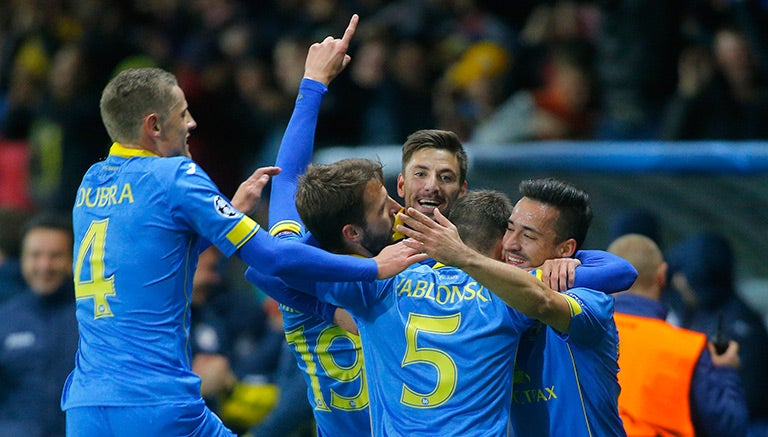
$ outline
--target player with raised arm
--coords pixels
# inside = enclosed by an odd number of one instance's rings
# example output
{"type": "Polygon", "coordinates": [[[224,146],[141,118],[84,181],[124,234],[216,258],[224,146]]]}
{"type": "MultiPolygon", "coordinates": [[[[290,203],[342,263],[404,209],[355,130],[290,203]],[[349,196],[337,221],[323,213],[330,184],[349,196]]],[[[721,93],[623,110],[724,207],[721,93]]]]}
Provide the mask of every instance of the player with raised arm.
{"type": "MultiPolygon", "coordinates": [[[[189,333],[192,278],[200,249],[214,243],[227,257],[236,254],[248,264],[266,273],[310,277],[320,280],[368,280],[390,276],[423,257],[403,249],[370,260],[335,255],[307,245],[277,240],[231,204],[201,168],[191,158],[186,140],[196,125],[174,75],[157,68],[125,69],[105,86],[101,100],[102,119],[113,142],[108,158],[92,166],[83,177],[73,209],[74,244],[74,279],[80,340],[74,368],[64,386],[61,405],[67,414],[67,434],[80,436],[189,435],[214,436],[232,434],[205,405],[200,393],[200,378],[192,372],[189,333]]],[[[263,187],[264,178],[279,173],[278,168],[264,168],[253,174],[263,187]]]]}

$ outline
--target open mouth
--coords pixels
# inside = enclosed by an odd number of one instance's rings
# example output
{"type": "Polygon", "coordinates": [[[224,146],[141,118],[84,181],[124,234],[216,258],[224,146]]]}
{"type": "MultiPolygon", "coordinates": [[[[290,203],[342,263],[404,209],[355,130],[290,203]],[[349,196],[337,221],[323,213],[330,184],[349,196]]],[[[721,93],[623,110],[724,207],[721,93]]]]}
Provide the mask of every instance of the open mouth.
{"type": "Polygon", "coordinates": [[[420,199],[418,202],[419,206],[420,206],[425,209],[431,210],[439,207],[440,203],[439,201],[431,199],[420,199]]]}

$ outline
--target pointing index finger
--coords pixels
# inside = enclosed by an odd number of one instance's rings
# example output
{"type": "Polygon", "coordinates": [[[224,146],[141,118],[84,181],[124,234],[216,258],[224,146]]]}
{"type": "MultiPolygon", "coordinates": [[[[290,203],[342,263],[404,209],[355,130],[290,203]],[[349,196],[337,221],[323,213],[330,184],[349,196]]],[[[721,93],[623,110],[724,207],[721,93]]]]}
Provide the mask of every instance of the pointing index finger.
{"type": "Polygon", "coordinates": [[[342,40],[342,44],[346,47],[348,47],[355,32],[359,20],[359,16],[354,13],[350,20],[350,22],[343,35],[342,40]]]}

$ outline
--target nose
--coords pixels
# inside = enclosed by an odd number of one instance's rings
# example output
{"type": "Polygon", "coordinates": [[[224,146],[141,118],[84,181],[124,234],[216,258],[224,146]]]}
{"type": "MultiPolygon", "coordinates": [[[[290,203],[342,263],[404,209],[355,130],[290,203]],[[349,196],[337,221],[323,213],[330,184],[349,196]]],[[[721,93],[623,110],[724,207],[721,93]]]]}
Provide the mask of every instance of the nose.
{"type": "Polygon", "coordinates": [[[394,199],[390,196],[388,198],[388,208],[390,212],[390,215],[393,216],[402,209],[402,206],[394,199]]]}
{"type": "Polygon", "coordinates": [[[512,251],[520,249],[519,239],[517,235],[513,232],[507,231],[503,237],[502,244],[503,250],[507,250],[512,251]]]}
{"type": "Polygon", "coordinates": [[[427,191],[430,192],[435,192],[439,190],[439,181],[437,176],[433,176],[435,177],[430,177],[425,179],[425,184],[423,188],[427,191]]]}
{"type": "Polygon", "coordinates": [[[196,128],[197,126],[196,120],[192,117],[191,113],[188,114],[188,119],[187,124],[188,130],[192,130],[196,128]]]}

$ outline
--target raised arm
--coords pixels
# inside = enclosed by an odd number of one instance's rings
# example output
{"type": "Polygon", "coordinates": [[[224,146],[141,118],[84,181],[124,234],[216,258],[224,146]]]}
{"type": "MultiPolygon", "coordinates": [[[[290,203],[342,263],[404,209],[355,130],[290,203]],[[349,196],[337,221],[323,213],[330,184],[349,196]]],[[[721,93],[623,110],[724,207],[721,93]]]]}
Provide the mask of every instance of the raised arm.
{"type": "Polygon", "coordinates": [[[269,224],[271,233],[275,234],[284,231],[298,230],[303,227],[295,206],[295,194],[299,176],[304,173],[312,158],[315,134],[320,104],[329,84],[348,64],[351,59],[346,53],[357,26],[359,16],[353,15],[343,37],[339,39],[328,37],[320,43],[312,44],[306,58],[304,76],[301,83],[293,112],[281,142],[275,165],[283,170],[281,175],[274,178],[270,198],[269,224]]]}

